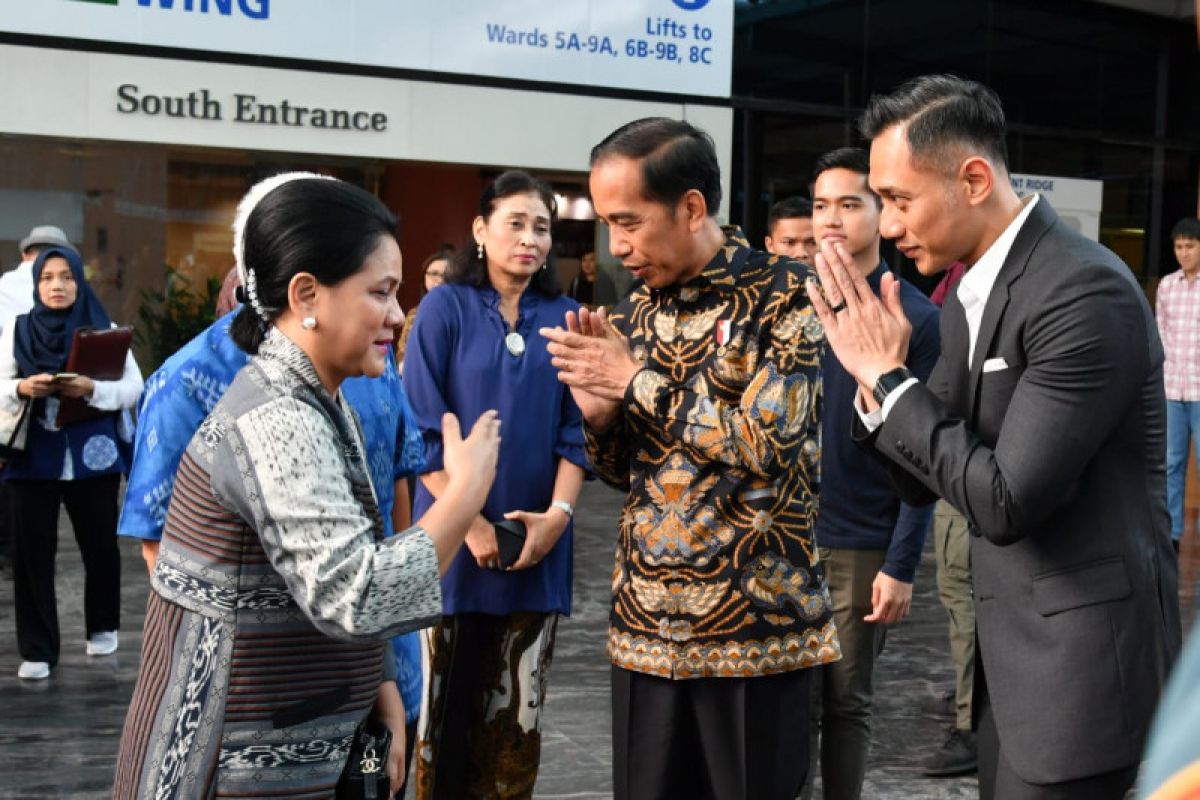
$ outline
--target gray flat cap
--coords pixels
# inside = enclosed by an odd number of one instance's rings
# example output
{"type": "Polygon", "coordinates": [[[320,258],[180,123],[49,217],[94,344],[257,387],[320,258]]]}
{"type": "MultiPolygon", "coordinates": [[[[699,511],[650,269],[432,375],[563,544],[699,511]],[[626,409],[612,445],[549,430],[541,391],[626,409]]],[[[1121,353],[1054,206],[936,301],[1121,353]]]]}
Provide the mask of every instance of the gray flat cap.
{"type": "Polygon", "coordinates": [[[33,227],[28,236],[19,243],[19,248],[22,253],[30,247],[36,245],[42,245],[55,246],[67,248],[74,252],[78,253],[77,248],[68,240],[64,231],[56,226],[47,225],[33,227]]]}

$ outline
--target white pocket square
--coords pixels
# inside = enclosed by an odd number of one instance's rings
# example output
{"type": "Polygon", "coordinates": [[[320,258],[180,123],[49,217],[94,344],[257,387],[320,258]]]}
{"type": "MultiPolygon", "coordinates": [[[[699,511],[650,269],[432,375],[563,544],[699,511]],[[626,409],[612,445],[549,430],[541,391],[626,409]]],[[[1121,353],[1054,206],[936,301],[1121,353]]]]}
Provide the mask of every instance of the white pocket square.
{"type": "Polygon", "coordinates": [[[1004,358],[992,358],[987,360],[983,363],[982,370],[983,373],[988,373],[1001,371],[1007,369],[1009,366],[1004,358]]]}

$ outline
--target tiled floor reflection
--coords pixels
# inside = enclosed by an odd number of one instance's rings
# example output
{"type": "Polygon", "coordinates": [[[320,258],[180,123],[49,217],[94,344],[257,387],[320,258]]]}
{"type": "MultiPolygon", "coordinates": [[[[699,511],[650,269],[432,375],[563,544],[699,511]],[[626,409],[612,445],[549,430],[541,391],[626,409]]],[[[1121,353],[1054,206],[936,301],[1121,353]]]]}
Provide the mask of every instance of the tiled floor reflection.
{"type": "MultiPolygon", "coordinates": [[[[6,572],[0,579],[0,798],[101,798],[109,796],[116,747],[137,667],[147,578],[136,546],[124,543],[123,627],[120,650],[115,656],[89,659],[83,653],[82,573],[77,550],[65,521],[60,530],[58,589],[64,648],[62,661],[49,682],[31,685],[18,681],[11,585],[6,572]]],[[[579,506],[574,616],[560,624],[545,717],[543,763],[536,794],[538,798],[598,799],[611,797],[608,668],[603,652],[615,525],[622,497],[597,483],[589,483],[579,506]]],[[[919,703],[926,694],[948,684],[951,677],[944,613],[936,600],[931,544],[918,575],[911,618],[891,632],[877,674],[877,708],[873,747],[864,798],[975,798],[978,794],[974,778],[937,780],[920,777],[919,762],[943,737],[943,724],[920,716],[919,703]]],[[[1181,589],[1187,620],[1196,618],[1200,574],[1200,544],[1193,510],[1181,559],[1181,589]]],[[[780,757],[789,757],[795,742],[779,742],[780,757]]]]}

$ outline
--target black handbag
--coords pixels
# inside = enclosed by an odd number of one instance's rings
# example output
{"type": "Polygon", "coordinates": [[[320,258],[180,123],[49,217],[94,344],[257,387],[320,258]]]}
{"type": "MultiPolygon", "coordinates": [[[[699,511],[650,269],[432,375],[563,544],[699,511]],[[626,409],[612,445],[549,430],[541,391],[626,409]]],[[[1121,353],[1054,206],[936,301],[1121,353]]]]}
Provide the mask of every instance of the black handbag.
{"type": "Polygon", "coordinates": [[[354,733],[347,761],[337,784],[335,797],[339,800],[386,800],[391,797],[390,780],[386,772],[387,760],[392,741],[391,731],[385,724],[373,715],[368,715],[356,729],[354,733]]]}
{"type": "Polygon", "coordinates": [[[506,569],[514,564],[519,558],[524,548],[527,535],[526,525],[518,519],[506,519],[493,523],[498,549],[498,561],[501,569],[506,569]]]}

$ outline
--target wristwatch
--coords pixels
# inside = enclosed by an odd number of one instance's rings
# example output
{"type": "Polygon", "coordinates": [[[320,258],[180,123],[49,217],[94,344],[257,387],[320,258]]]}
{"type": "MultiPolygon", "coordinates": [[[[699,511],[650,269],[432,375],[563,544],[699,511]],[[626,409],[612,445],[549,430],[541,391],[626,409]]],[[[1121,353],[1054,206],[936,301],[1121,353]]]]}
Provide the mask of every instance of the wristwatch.
{"type": "Polygon", "coordinates": [[[569,518],[573,517],[574,507],[569,503],[562,500],[555,500],[550,505],[551,508],[556,508],[564,512],[569,518]]]}
{"type": "Polygon", "coordinates": [[[872,391],[874,399],[882,406],[887,396],[905,382],[916,377],[910,370],[903,366],[891,370],[879,376],[872,391]]]}

